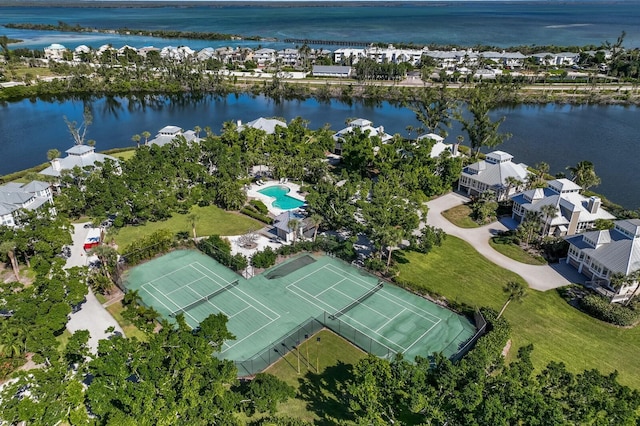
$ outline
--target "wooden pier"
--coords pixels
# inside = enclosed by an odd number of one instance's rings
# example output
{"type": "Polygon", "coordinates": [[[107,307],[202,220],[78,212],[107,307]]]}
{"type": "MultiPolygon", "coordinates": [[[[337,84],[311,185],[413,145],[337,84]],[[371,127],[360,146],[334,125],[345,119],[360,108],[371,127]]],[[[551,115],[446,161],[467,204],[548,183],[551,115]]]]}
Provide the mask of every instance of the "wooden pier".
{"type": "Polygon", "coordinates": [[[314,45],[328,45],[347,46],[362,47],[366,47],[370,46],[373,42],[353,41],[329,40],[301,39],[295,38],[288,38],[284,40],[287,43],[314,45]]]}

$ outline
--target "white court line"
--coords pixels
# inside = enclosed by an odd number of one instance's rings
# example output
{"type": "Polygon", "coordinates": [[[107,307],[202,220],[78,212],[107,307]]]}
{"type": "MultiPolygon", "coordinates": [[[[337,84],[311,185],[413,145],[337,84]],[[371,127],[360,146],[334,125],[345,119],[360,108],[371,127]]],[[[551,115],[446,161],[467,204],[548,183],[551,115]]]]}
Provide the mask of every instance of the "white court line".
{"type": "Polygon", "coordinates": [[[244,309],[241,310],[234,314],[235,315],[229,316],[227,315],[229,319],[230,319],[240,314],[246,310],[252,308],[252,306],[251,305],[247,305],[244,309]]]}
{"type": "MultiPolygon", "coordinates": [[[[163,302],[155,296],[155,295],[145,288],[142,287],[140,288],[144,290],[166,308],[169,310],[169,314],[171,314],[172,310],[163,302]]],[[[187,312],[183,312],[188,316],[191,317],[193,320],[197,322],[197,320],[187,312]]],[[[161,294],[163,294],[163,293],[156,289],[152,284],[148,283],[146,284],[148,284],[161,294]]],[[[181,309],[173,300],[169,299],[167,299],[173,303],[179,309],[181,309]]]]}
{"type": "Polygon", "coordinates": [[[189,287],[190,285],[195,283],[208,277],[204,276],[206,275],[202,275],[201,277],[184,285],[173,290],[167,293],[165,293],[165,296],[168,296],[177,291],[181,291],[182,290],[186,287],[189,287]]]}
{"type": "MultiPolygon", "coordinates": [[[[326,268],[329,265],[324,265],[320,267],[319,267],[313,271],[293,282],[287,285],[286,288],[288,288],[291,286],[295,286],[299,288],[296,284],[304,280],[310,276],[319,272],[326,268]]],[[[335,271],[331,271],[329,272],[336,273],[335,271]]],[[[342,275],[340,274],[336,274],[340,276],[342,275]]]]}
{"type": "Polygon", "coordinates": [[[181,270],[190,266],[192,264],[189,264],[174,270],[166,274],[164,274],[144,284],[143,285],[155,282],[156,281],[167,277],[181,270]]]}
{"type": "Polygon", "coordinates": [[[325,292],[332,289],[336,286],[342,282],[346,280],[346,278],[343,278],[343,279],[339,281],[331,286],[322,291],[314,296],[316,298],[325,292]]]}
{"type": "MultiPolygon", "coordinates": [[[[354,322],[360,324],[364,328],[370,331],[374,334],[385,340],[398,347],[404,351],[403,347],[397,343],[383,336],[371,329],[367,326],[358,321],[354,318],[346,314],[342,316],[346,316],[354,322]]],[[[319,306],[315,303],[292,290],[291,291],[295,294],[304,299],[308,303],[310,303],[326,312],[326,310],[319,306]]],[[[391,348],[384,344],[379,341],[376,342],[384,346],[388,349],[393,352],[399,352],[391,348]]],[[[305,293],[307,292],[296,286],[293,286],[297,289],[305,293]]],[[[319,300],[317,301],[328,306],[331,306],[319,300]]],[[[366,335],[363,331],[358,329],[358,331],[366,335]]],[[[336,312],[338,311],[334,308],[330,307],[336,312]]],[[[374,340],[370,336],[366,336],[374,340]]],[[[308,295],[312,298],[314,296],[308,295]]],[[[350,325],[354,328],[357,328],[350,325]]]]}
{"type": "Polygon", "coordinates": [[[207,300],[207,303],[217,310],[221,313],[230,318],[226,313],[225,311],[224,311],[216,305],[209,300],[207,300]]]}
{"type": "Polygon", "coordinates": [[[403,308],[404,309],[394,316],[390,318],[375,331],[377,332],[383,328],[400,315],[407,310],[403,308]]]}
{"type": "MultiPolygon", "coordinates": [[[[232,290],[231,288],[229,292],[242,301],[246,304],[253,306],[256,311],[260,312],[264,316],[270,320],[274,321],[280,318],[280,315],[262,303],[246,293],[241,289],[236,286],[232,290]],[[275,319],[268,315],[263,311],[259,309],[253,304],[235,294],[236,290],[241,293],[266,309],[275,315],[276,317],[275,319]]],[[[220,278],[224,282],[229,284],[232,282],[227,282],[219,275],[209,269],[198,262],[193,263],[197,264],[212,274],[220,278]]],[[[199,269],[193,267],[197,270],[199,269]]]]}
{"type": "MultiPolygon", "coordinates": [[[[373,308],[364,304],[361,303],[358,305],[366,308],[376,313],[377,315],[386,319],[390,318],[373,308]]],[[[355,302],[358,299],[354,299],[350,296],[345,293],[344,293],[337,289],[335,289],[335,291],[349,298],[351,298],[351,303],[355,302]]],[[[350,305],[345,305],[348,306],[350,305]]]]}
{"type": "MultiPolygon", "coordinates": [[[[266,327],[270,326],[273,322],[277,321],[277,319],[275,319],[265,324],[261,327],[253,331],[253,332],[241,339],[236,341],[233,345],[231,345],[226,349],[219,353],[221,353],[221,354],[243,342],[244,341],[260,331],[266,327]]],[[[257,309],[253,306],[250,307],[252,308],[261,314],[266,317],[263,312],[257,309]]]]}
{"type": "MultiPolygon", "coordinates": [[[[426,317],[421,314],[422,313],[426,314],[436,319],[436,323],[440,322],[442,319],[439,317],[414,305],[412,306],[405,309],[407,309],[415,314],[420,316],[426,320],[434,323],[434,320],[426,317]]],[[[381,292],[397,300],[392,300],[382,294],[379,295],[401,307],[405,307],[406,301],[387,291],[383,288],[381,292]]],[[[369,285],[366,286],[359,284],[356,280],[352,280],[354,283],[363,287],[371,289],[371,287],[369,282],[361,278],[347,272],[343,273],[369,285]]],[[[326,265],[330,269],[335,267],[329,264],[326,265]]]]}
{"type": "Polygon", "coordinates": [[[408,350],[421,340],[424,336],[431,332],[431,330],[439,324],[439,323],[440,322],[436,323],[426,331],[417,339],[406,349],[408,350]]]}

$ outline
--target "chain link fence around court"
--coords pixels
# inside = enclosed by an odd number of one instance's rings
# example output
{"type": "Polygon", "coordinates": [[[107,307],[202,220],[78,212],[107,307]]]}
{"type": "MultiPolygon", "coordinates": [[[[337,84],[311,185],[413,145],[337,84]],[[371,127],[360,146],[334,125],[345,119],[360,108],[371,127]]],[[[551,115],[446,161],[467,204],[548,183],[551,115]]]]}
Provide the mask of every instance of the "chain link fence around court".
{"type": "Polygon", "coordinates": [[[267,347],[247,360],[241,361],[235,361],[239,377],[250,376],[259,373],[294,349],[310,337],[324,328],[329,329],[364,351],[386,359],[392,359],[396,352],[390,348],[380,343],[329,313],[325,312],[321,316],[309,319],[280,338],[275,340],[267,347]]]}

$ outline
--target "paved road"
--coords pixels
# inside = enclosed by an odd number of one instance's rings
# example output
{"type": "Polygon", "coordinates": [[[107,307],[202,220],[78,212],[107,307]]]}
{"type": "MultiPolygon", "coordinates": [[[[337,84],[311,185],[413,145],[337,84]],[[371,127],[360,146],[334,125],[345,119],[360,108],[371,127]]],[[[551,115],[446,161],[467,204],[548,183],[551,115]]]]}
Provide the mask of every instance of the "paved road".
{"type": "MultiPolygon", "coordinates": [[[[67,325],[67,329],[72,333],[79,330],[88,330],[90,333],[89,346],[93,353],[97,353],[98,343],[99,340],[107,338],[110,334],[105,332],[106,328],[113,327],[118,332],[123,333],[122,329],[115,319],[111,315],[100,303],[96,298],[90,288],[85,302],[77,313],[70,314],[70,319],[67,325]]],[[[77,266],[85,266],[87,261],[87,257],[84,251],[83,246],[88,230],[83,227],[83,224],[74,224],[73,243],[71,250],[71,257],[67,259],[66,268],[77,266]]]]}
{"type": "Polygon", "coordinates": [[[443,229],[446,233],[462,239],[471,244],[476,250],[490,261],[519,275],[528,283],[529,287],[537,290],[544,291],[564,286],[573,283],[583,283],[585,278],[569,265],[563,263],[551,265],[530,265],[521,263],[509,258],[494,250],[489,244],[490,237],[501,231],[509,229],[505,224],[509,224],[510,219],[504,223],[496,222],[478,228],[464,229],[454,225],[442,216],[442,212],[468,201],[468,198],[456,193],[450,193],[428,202],[427,224],[443,229]]]}

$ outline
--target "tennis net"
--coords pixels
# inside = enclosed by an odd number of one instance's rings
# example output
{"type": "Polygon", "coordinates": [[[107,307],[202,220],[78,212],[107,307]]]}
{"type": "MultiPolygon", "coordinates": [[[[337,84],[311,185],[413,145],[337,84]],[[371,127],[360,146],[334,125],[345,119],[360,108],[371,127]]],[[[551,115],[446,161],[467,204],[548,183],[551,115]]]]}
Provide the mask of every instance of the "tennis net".
{"type": "Polygon", "coordinates": [[[377,292],[384,287],[384,283],[380,281],[378,284],[362,296],[355,300],[345,307],[333,314],[328,317],[333,320],[334,320],[345,314],[347,312],[360,304],[377,292]]]}
{"type": "Polygon", "coordinates": [[[211,293],[204,296],[191,303],[172,312],[170,315],[174,317],[180,313],[183,313],[206,302],[212,298],[238,285],[240,280],[236,280],[223,287],[216,290],[211,293]]]}

